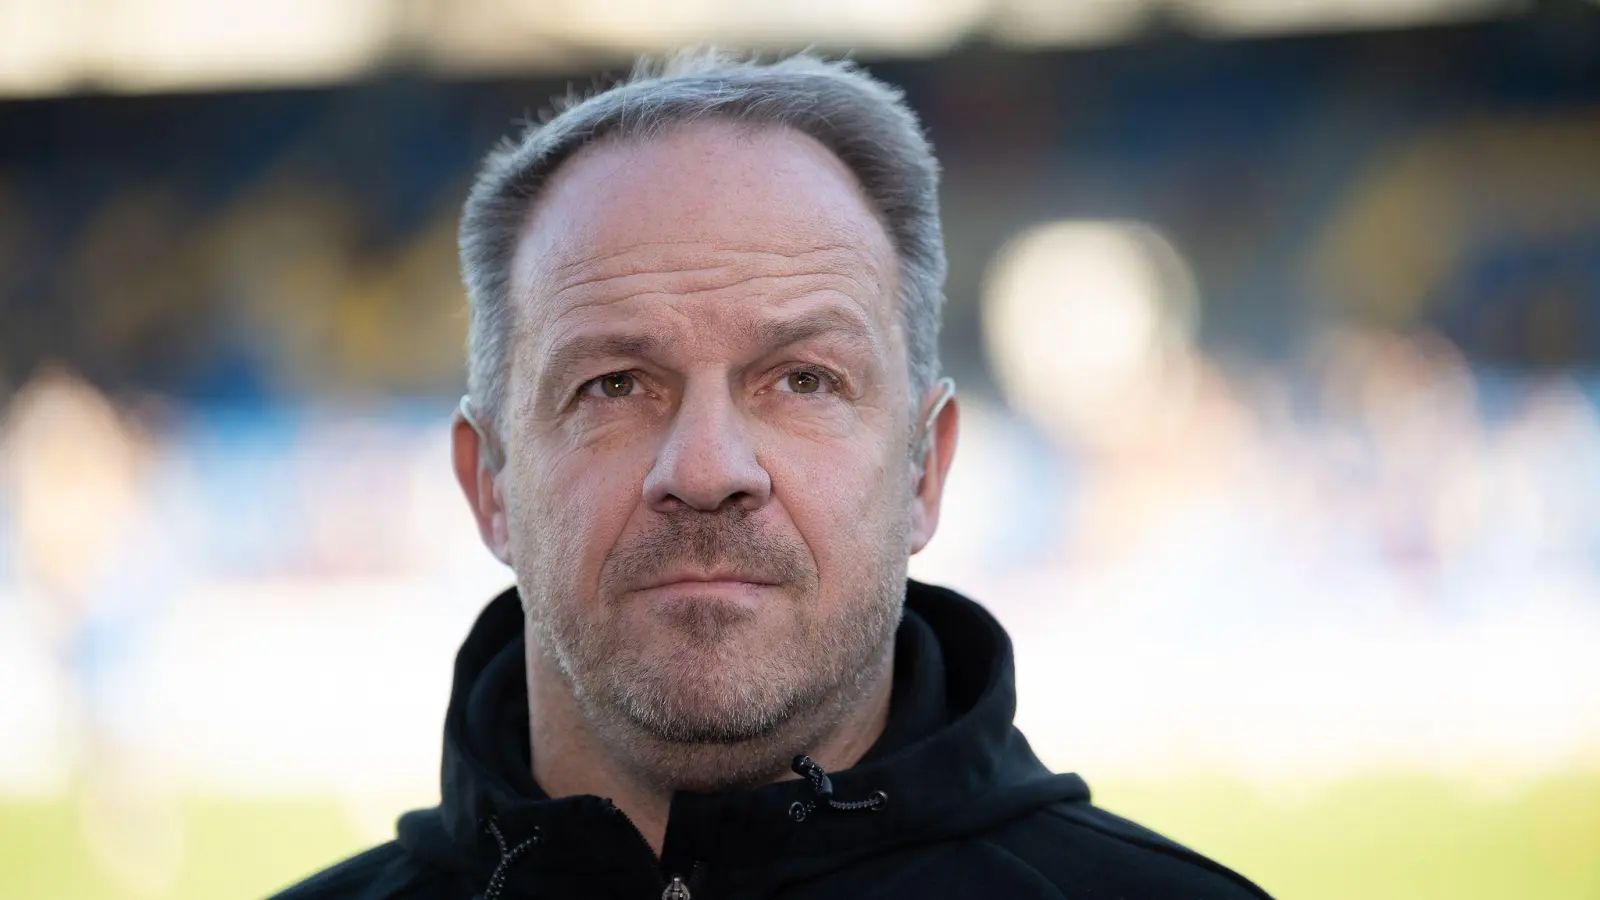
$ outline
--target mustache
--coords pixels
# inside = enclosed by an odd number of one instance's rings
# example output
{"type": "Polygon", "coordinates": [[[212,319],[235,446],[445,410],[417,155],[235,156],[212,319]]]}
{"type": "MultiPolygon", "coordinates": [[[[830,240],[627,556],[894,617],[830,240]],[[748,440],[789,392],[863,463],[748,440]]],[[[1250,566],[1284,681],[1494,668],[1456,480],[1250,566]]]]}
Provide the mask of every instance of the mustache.
{"type": "Polygon", "coordinates": [[[724,567],[774,583],[807,585],[816,577],[809,553],[802,545],[766,533],[749,521],[749,512],[736,507],[714,512],[682,510],[662,515],[651,529],[615,549],[603,564],[600,581],[605,592],[615,594],[652,581],[670,566],[685,563],[707,569],[724,567]]]}

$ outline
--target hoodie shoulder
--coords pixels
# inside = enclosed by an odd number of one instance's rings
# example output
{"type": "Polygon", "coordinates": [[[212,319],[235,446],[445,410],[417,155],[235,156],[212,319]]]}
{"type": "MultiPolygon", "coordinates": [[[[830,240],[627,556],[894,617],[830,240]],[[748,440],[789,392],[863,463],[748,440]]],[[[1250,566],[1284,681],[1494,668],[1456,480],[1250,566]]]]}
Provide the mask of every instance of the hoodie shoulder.
{"type": "Polygon", "coordinates": [[[1083,801],[1054,803],[988,836],[1062,888],[1074,887],[1085,897],[1137,897],[1146,900],[1272,900],[1260,887],[1228,868],[1150,830],[1083,801]]]}
{"type": "Polygon", "coordinates": [[[417,900],[454,897],[448,889],[449,875],[417,860],[397,842],[390,841],[338,863],[274,895],[270,900],[393,900],[417,900]]]}

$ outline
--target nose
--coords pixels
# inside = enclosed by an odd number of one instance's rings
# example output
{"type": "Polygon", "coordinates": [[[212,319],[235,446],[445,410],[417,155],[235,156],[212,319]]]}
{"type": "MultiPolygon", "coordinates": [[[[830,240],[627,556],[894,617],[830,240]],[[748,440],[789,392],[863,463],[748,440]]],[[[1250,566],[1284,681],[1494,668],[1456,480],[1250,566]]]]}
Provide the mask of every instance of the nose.
{"type": "Polygon", "coordinates": [[[771,477],[759,461],[746,421],[725,390],[699,385],[686,393],[644,484],[645,500],[652,509],[665,513],[690,509],[711,513],[730,506],[753,512],[767,503],[771,493],[771,477]]]}

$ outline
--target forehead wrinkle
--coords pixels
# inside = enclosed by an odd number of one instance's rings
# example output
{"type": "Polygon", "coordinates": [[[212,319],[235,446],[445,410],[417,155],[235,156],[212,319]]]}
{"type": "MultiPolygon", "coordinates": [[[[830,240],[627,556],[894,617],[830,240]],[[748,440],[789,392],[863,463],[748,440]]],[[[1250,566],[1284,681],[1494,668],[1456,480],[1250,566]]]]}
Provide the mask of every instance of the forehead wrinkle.
{"type": "Polygon", "coordinates": [[[628,265],[629,259],[641,249],[639,245],[556,266],[551,273],[551,296],[556,297],[574,289],[598,287],[630,277],[680,279],[691,283],[680,290],[685,293],[735,287],[758,280],[797,277],[826,277],[849,281],[858,291],[867,292],[874,289],[850,270],[866,269],[878,275],[870,257],[847,245],[838,244],[797,251],[718,249],[709,252],[709,256],[728,260],[705,264],[700,260],[673,266],[669,260],[640,260],[628,265]],[[790,265],[785,263],[805,263],[820,255],[825,256],[811,265],[790,265]],[[767,266],[765,262],[780,262],[775,266],[767,266]],[[719,278],[725,272],[728,278],[719,278]]]}
{"type": "MultiPolygon", "coordinates": [[[[604,262],[627,256],[640,250],[680,247],[705,248],[705,242],[690,240],[637,240],[618,250],[604,252],[563,262],[552,267],[552,274],[559,274],[576,267],[592,265],[597,267],[604,262]]],[[[860,248],[853,244],[841,242],[817,244],[807,249],[788,251],[774,248],[750,249],[721,248],[714,252],[729,254],[778,256],[790,259],[797,259],[812,254],[841,251],[853,254],[860,254],[860,248]]]]}
{"type": "MultiPolygon", "coordinates": [[[[653,283],[648,275],[619,276],[592,283],[570,287],[552,296],[549,300],[559,303],[563,295],[576,294],[579,300],[559,313],[551,323],[559,322],[568,315],[577,311],[631,300],[655,297],[687,300],[758,285],[770,288],[766,293],[790,295],[790,299],[821,293],[830,293],[848,297],[857,304],[865,305],[865,298],[854,296],[858,293],[867,293],[861,282],[851,277],[829,272],[774,275],[752,275],[731,281],[716,277],[699,278],[700,272],[671,273],[688,279],[693,283],[665,286],[653,283]],[[854,291],[841,289],[845,281],[854,291]],[[793,290],[782,290],[787,286],[792,286],[793,290]]],[[[722,269],[712,269],[704,272],[717,274],[722,269]]],[[[672,307],[671,302],[663,302],[663,306],[672,307]]]]}

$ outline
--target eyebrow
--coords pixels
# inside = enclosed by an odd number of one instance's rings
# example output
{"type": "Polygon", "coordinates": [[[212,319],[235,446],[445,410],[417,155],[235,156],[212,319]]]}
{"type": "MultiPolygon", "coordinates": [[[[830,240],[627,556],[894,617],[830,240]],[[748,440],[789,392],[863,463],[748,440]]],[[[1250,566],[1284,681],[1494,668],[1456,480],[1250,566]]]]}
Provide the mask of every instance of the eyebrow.
{"type": "Polygon", "coordinates": [[[660,336],[641,333],[615,333],[579,336],[560,344],[550,352],[543,365],[541,383],[547,385],[563,383],[571,370],[590,360],[604,358],[642,358],[654,356],[660,352],[663,342],[660,336]]]}
{"type": "Polygon", "coordinates": [[[754,343],[769,351],[826,336],[837,336],[861,350],[876,356],[878,347],[871,331],[859,317],[838,308],[827,308],[806,313],[792,318],[758,322],[749,327],[749,335],[754,343]]]}
{"type": "MultiPolygon", "coordinates": [[[[765,353],[822,337],[839,337],[855,349],[876,357],[879,345],[860,318],[841,309],[824,309],[785,319],[763,321],[744,326],[745,335],[765,353]]],[[[571,371],[589,361],[597,359],[646,359],[659,356],[667,343],[662,335],[637,332],[618,332],[578,336],[560,343],[548,354],[541,368],[541,391],[565,384],[571,371]]]]}

